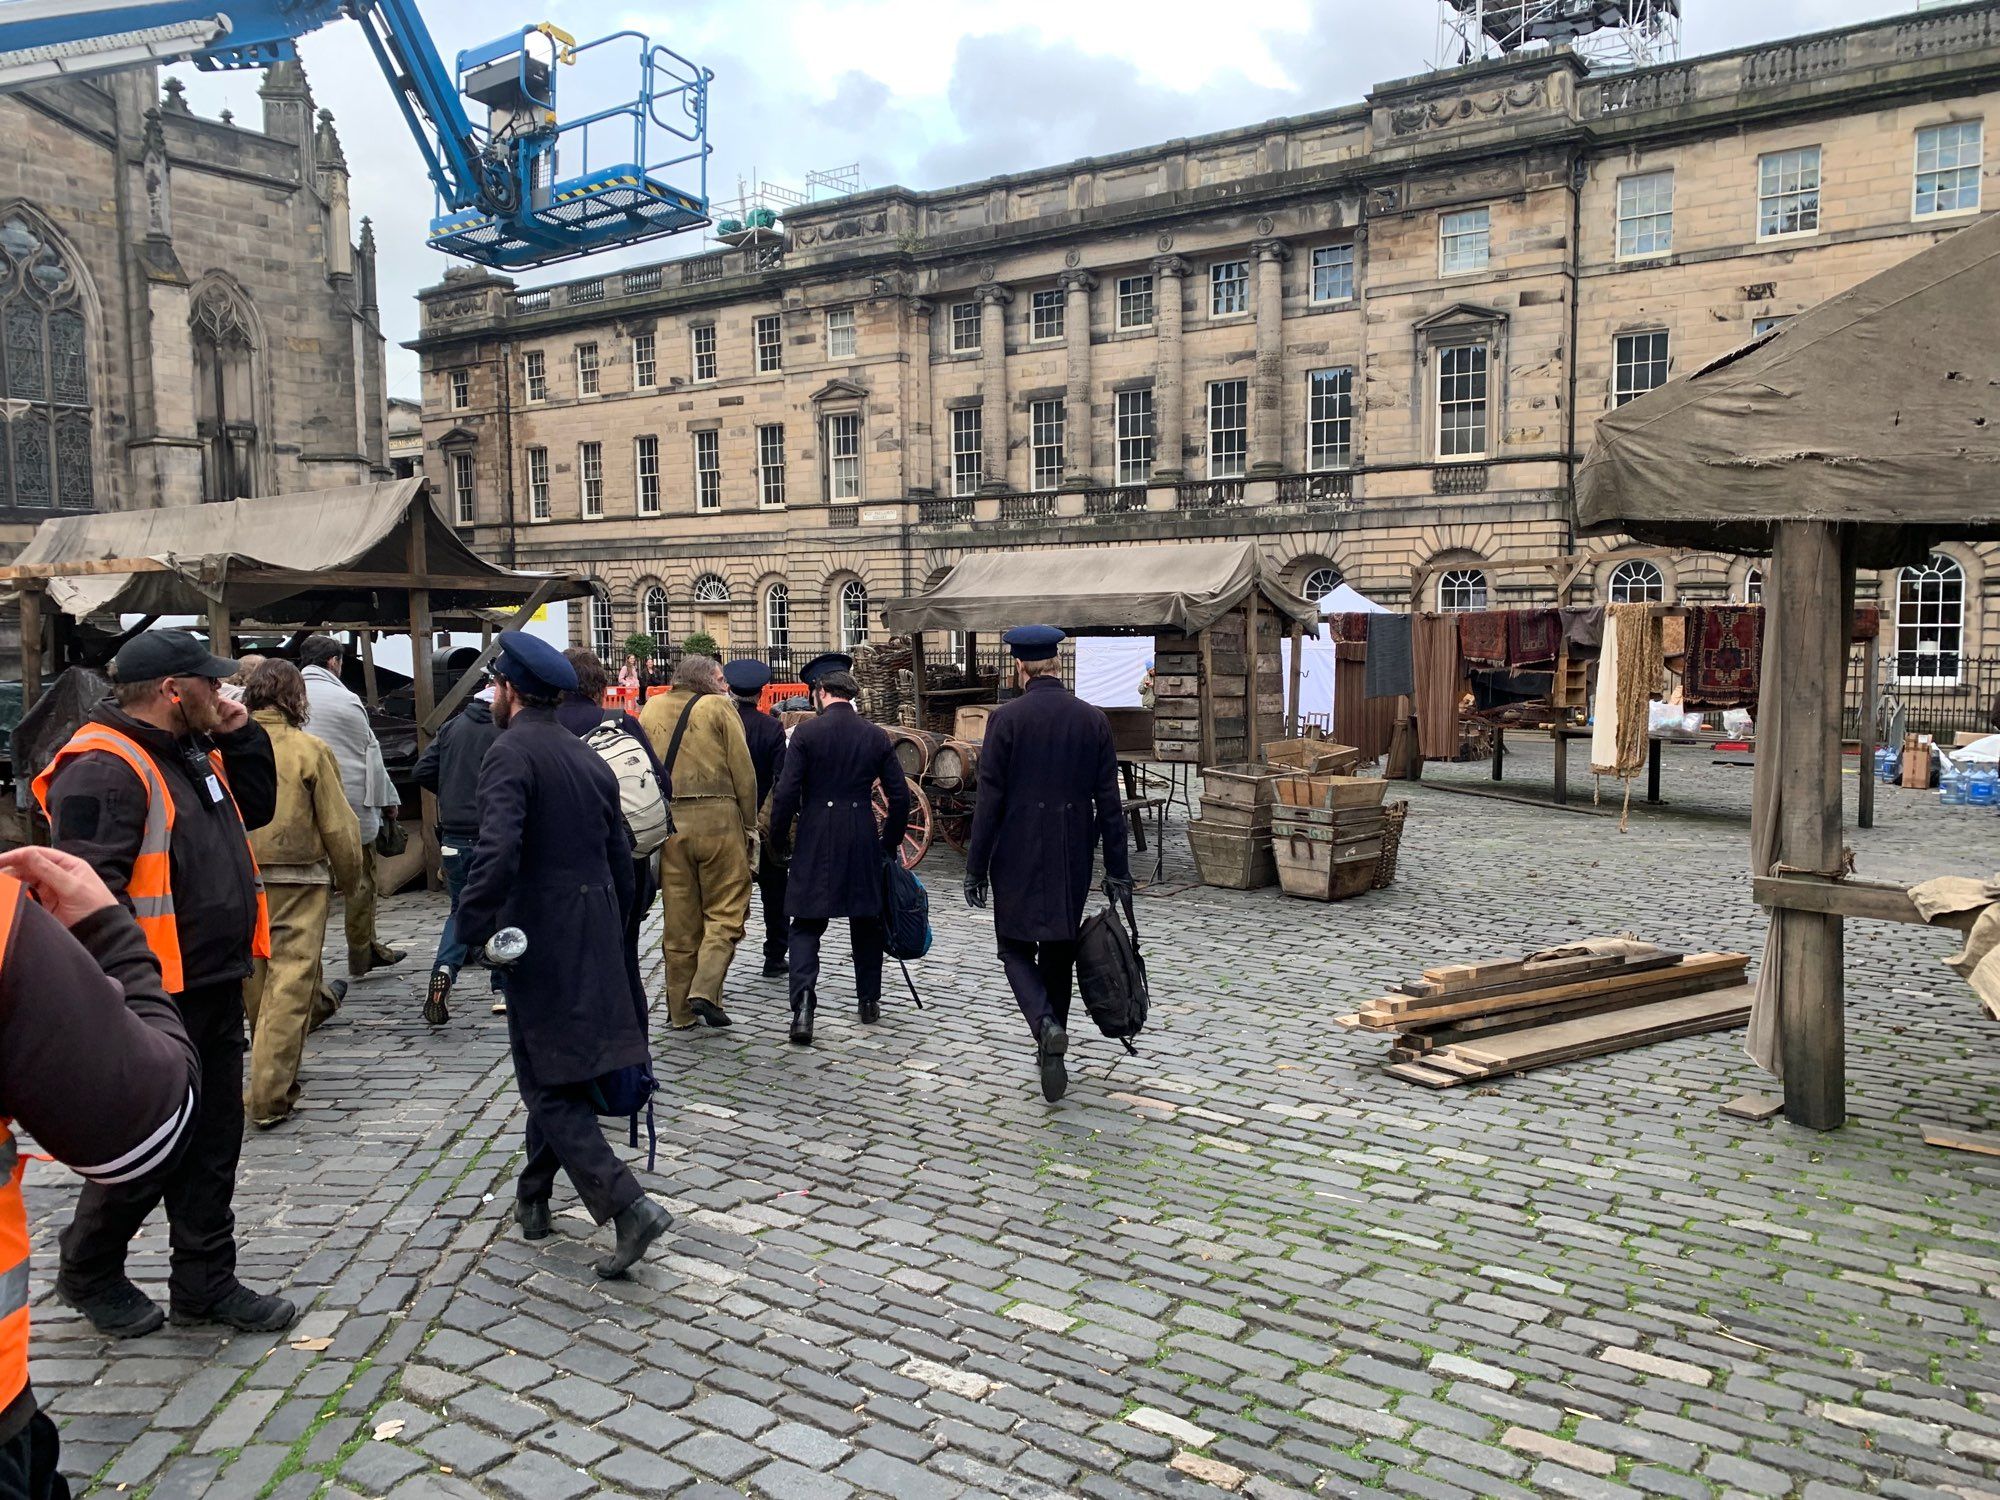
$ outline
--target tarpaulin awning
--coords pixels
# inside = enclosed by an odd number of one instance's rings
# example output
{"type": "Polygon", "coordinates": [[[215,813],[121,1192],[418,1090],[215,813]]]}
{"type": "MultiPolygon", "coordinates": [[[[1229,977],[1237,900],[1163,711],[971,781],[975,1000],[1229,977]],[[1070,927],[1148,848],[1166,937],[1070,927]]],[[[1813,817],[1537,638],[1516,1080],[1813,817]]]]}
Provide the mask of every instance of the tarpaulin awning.
{"type": "Polygon", "coordinates": [[[1771,523],[1792,520],[1857,523],[1858,561],[1874,567],[1921,559],[1939,537],[2000,537],[2000,270],[2000,217],[1988,217],[1799,316],[1766,337],[1634,400],[1603,418],[1578,480],[1579,519],[1587,532],[1624,531],[1651,543],[1760,553],[1770,551],[1771,523]]]}
{"type": "Polygon", "coordinates": [[[428,588],[434,614],[524,599],[545,582],[553,583],[548,598],[571,598],[589,592],[586,581],[510,571],[480,559],[435,511],[424,478],[409,479],[213,504],[81,515],[44,521],[0,581],[45,580],[49,599],[70,616],[202,614],[219,603],[239,621],[283,625],[324,621],[401,623],[409,618],[408,589],[428,588]],[[416,523],[423,528],[422,572],[412,575],[416,523]]]}
{"type": "Polygon", "coordinates": [[[1072,634],[1162,630],[1197,633],[1242,604],[1255,587],[1279,617],[1316,627],[1319,610],[1279,584],[1251,542],[1204,542],[1179,545],[1024,550],[975,554],[960,561],[943,581],[919,596],[886,602],[881,613],[892,636],[923,631],[992,632],[1032,623],[1054,625],[1072,634]]]}

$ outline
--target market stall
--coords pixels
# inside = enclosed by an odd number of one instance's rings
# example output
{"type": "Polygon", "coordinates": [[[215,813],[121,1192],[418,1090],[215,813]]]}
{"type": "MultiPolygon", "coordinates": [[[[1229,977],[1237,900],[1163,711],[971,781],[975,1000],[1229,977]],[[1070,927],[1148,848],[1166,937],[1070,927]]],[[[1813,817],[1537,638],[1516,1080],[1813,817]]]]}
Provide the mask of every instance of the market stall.
{"type": "MultiPolygon", "coordinates": [[[[1284,737],[1287,723],[1279,645],[1288,634],[1296,642],[1319,622],[1315,607],[1283,587],[1251,542],[1205,542],[1177,545],[1076,549],[1035,549],[972,555],[924,594],[886,602],[881,614],[890,636],[910,638],[916,725],[927,732],[942,710],[975,709],[998,701],[998,683],[985,680],[942,686],[926,681],[924,636],[950,634],[963,638],[965,662],[977,662],[977,637],[1029,623],[1055,624],[1073,637],[1149,638],[1154,643],[1151,724],[1121,730],[1128,802],[1153,804],[1139,789],[1139,769],[1149,761],[1207,766],[1255,761],[1266,744],[1284,737]]],[[[955,751],[943,758],[969,811],[969,788],[976,786],[976,756],[955,751]]],[[[1290,663],[1295,678],[1302,655],[1295,650],[1290,663]]],[[[934,780],[940,756],[928,759],[934,780]]]]}
{"type": "Polygon", "coordinates": [[[1753,1059],[1783,1080],[1787,1118],[1818,1130],[1845,1120],[1843,919],[1924,919],[1905,889],[1852,880],[1842,837],[1840,738],[1845,652],[1854,606],[1855,570],[1919,563],[1941,540],[2000,538],[2000,346],[1991,335],[2000,311],[2000,218],[1987,218],[1798,317],[1766,336],[1605,416],[1579,478],[1579,519],[1588,532],[1625,532],[1653,544],[1769,555],[1764,670],[1751,840],[1755,895],[1772,913],[1748,1044],[1753,1059]]]}
{"type": "MultiPolygon", "coordinates": [[[[32,708],[46,676],[76,663],[99,666],[118,642],[162,617],[193,616],[206,620],[215,649],[227,655],[233,634],[353,627],[365,642],[388,626],[409,632],[415,663],[430,661],[433,633],[440,619],[499,621],[498,629],[519,628],[543,603],[589,594],[583,578],[513,572],[480,559],[437,512],[422,477],[374,484],[197,506],[70,516],[43,522],[14,564],[0,569],[0,582],[15,589],[20,612],[23,696],[32,708]]],[[[411,685],[415,737],[420,748],[471,690],[493,647],[486,648],[441,695],[432,672],[417,669],[411,685]]],[[[428,797],[424,806],[426,843],[434,843],[428,797]]],[[[364,670],[372,679],[374,666],[363,647],[364,670]]]]}

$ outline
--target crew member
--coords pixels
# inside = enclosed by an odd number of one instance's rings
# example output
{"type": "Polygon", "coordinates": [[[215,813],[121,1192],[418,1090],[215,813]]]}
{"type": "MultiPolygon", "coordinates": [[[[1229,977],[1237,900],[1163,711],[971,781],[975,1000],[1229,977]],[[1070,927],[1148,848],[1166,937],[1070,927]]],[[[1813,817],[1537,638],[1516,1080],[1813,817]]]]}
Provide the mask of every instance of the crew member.
{"type": "Polygon", "coordinates": [[[270,739],[241,703],[222,698],[217,684],[238,669],[184,631],[163,629],[138,634],[113,659],[114,693],[79,729],[32,784],[59,848],[81,856],[138,918],[200,1059],[203,1088],[185,1152],[172,1171],[153,1181],[86,1184],[63,1234],[56,1295],[110,1337],[133,1337],[161,1327],[165,1315],[125,1274],[128,1245],[152,1210],[164,1201],[170,1232],[170,1310],[176,1323],[217,1322],[251,1332],[287,1328],[297,1315],[290,1300],[249,1290],[238,1280],[232,1203],[244,1122],[243,1069],[246,1040],[243,986],[255,958],[270,958],[268,907],[247,834],[271,821],[276,805],[276,769],[270,739]]]}
{"type": "Polygon", "coordinates": [[[57,1471],[58,1432],[38,1407],[29,1382],[29,1234],[21,1187],[26,1163],[10,1127],[17,1123],[32,1134],[37,1147],[96,1185],[158,1174],[181,1149],[195,1116],[200,1067],[177,1008],[162,987],[159,967],[139,926],[90,866],[76,856],[47,848],[23,848],[0,855],[0,1500],[67,1500],[69,1488],[57,1471]]]}
{"type": "Polygon", "coordinates": [[[632,852],[615,776],[605,762],[555,719],[560,695],[576,688],[576,672],[554,646],[524,632],[508,631],[501,635],[492,716],[503,731],[485,755],[479,783],[479,836],[458,908],[458,935],[469,951],[478,951],[503,927],[519,928],[527,938],[527,952],[506,973],[508,1029],[517,1082],[527,1113],[527,1160],[517,1186],[516,1217],[528,1239],[539,1240],[551,1232],[550,1196],[558,1166],[567,1173],[595,1222],[615,1224],[616,1249],[594,1267],[601,1278],[621,1277],[672,1222],[603,1138],[592,1100],[592,1080],[648,1061],[644,996],[622,940],[632,889],[632,852]]]}
{"type": "Polygon", "coordinates": [[[732,1024],[721,1000],[726,974],[746,925],[757,846],[758,783],[741,723],[728,698],[720,662],[691,652],[677,666],[671,691],[648,700],[640,719],[669,784],[674,831],[661,850],[662,932],[670,1022],[675,1029],[732,1024]]]}
{"type": "Polygon", "coordinates": [[[1067,1089],[1065,1058],[1077,939],[1089,891],[1095,845],[1102,839],[1106,896],[1115,900],[1132,890],[1113,736],[1103,711],[1076,698],[1061,682],[1058,649],[1064,633],[1052,626],[1022,626],[1002,636],[1015,659],[1016,698],[1000,706],[987,721],[964,887],[969,906],[985,907],[990,879],[999,952],[1010,987],[1035,1042],[1044,1097],[1054,1103],[1067,1089]]]}
{"type": "Polygon", "coordinates": [[[423,1006],[423,1019],[431,1026],[444,1026],[450,1019],[448,999],[468,952],[458,935],[458,908],[472,853],[479,836],[477,787],[485,755],[500,733],[491,713],[492,688],[489,682],[445,724],[417,761],[413,777],[420,788],[434,793],[441,868],[451,908],[440,934],[423,1006]]]}
{"type": "MultiPolygon", "coordinates": [[[[787,737],[777,718],[759,708],[759,696],[772,679],[771,667],[756,659],[742,658],[726,663],[723,675],[733,696],[755,770],[760,813],[767,814],[771,795],[779,779],[786,753],[787,737]]],[[[784,977],[788,972],[789,927],[786,915],[787,866],[764,829],[755,877],[763,910],[764,930],[762,974],[767,978],[784,977]]]]}
{"type": "Polygon", "coordinates": [[[848,656],[834,653],[815,658],[802,671],[818,716],[794,729],[771,807],[772,836],[783,839],[797,818],[786,905],[791,920],[789,982],[792,1016],[790,1041],[803,1045],[813,1041],[821,940],[831,918],[847,917],[860,1021],[869,1025],[879,1021],[884,941],[881,913],[884,861],[898,855],[911,808],[906,780],[887,732],[856,714],[853,704],[859,693],[848,656]],[[886,819],[878,829],[872,802],[877,784],[886,798],[886,819]]]}

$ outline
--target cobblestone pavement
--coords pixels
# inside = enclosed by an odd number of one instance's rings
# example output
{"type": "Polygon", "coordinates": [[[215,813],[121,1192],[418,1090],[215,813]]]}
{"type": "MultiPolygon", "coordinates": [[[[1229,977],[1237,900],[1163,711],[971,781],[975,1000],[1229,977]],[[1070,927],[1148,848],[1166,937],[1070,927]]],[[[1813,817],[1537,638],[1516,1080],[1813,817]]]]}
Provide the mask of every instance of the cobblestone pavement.
{"type": "MultiPolygon", "coordinates": [[[[938,951],[916,969],[927,1011],[890,996],[884,1025],[862,1030],[836,977],[811,1051],[786,1046],[781,987],[737,963],[733,1031],[658,1036],[664,1094],[657,1192],[678,1223],[629,1283],[593,1279],[594,1233],[561,1183],[556,1237],[529,1247],[507,1219],[521,1126],[499,1018],[469,989],[441,1035],[419,1023],[417,987],[442,900],[400,898],[385,927],[421,950],[405,969],[364,981],[308,1052],[303,1118],[248,1142],[238,1208],[246,1277],[308,1303],[304,1323],[279,1339],[170,1330],[121,1347],[46,1301],[37,1309],[35,1381],[65,1428],[67,1471],[133,1497],[487,1494],[530,1500],[630,1496],[1349,1495],[1377,1488],[1424,1496],[2000,1495],[2000,1161],[1924,1146],[1919,1121],[1987,1125],[2000,1080],[1993,1025],[1938,960],[1950,937],[1882,924],[1849,924],[1851,1124],[1827,1137],[1722,1116],[1719,1104],[1762,1081],[1732,1035],[1687,1039],[1478,1088],[1431,1094],[1380,1073],[1381,1037],[1337,1031],[1329,1018],[1418,967],[1626,927],[1675,944],[1756,948],[1763,927],[1746,894],[1748,772],[1670,751],[1666,810],[1637,807],[1622,836],[1614,819],[1416,788],[1397,888],[1333,908],[1191,886],[1182,835],[1171,829],[1167,884],[1139,904],[1158,1000],[1140,1058],[1080,1041],[1071,1098],[1052,1109],[1036,1093],[1027,1036],[1000,983],[986,918],[961,906],[955,856],[928,860],[938,951]]],[[[1879,829],[1852,835],[1864,874],[1896,878],[1995,868],[1995,819],[1885,789],[1879,829]]],[[[45,1293],[70,1187],[36,1170],[37,1284],[45,1293]]],[[[138,1279],[163,1295],[164,1235],[151,1228],[134,1259],[138,1279]]],[[[1546,787],[1547,755],[1524,747],[1509,782],[1546,787]]],[[[1437,780],[1478,785],[1484,767],[1455,767],[1437,780]]]]}

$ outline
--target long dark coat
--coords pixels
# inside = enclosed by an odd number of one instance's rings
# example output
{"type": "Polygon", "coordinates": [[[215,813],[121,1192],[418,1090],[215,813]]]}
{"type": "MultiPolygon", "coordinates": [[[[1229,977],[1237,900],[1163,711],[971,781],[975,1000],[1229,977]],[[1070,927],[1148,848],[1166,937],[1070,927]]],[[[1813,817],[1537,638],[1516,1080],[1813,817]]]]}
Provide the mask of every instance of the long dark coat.
{"type": "Polygon", "coordinates": [[[476,950],[502,927],[519,927],[528,938],[528,952],[507,974],[508,1025],[518,1072],[544,1086],[579,1083],[647,1060],[639,976],[629,960],[624,927],[633,889],[633,854],[610,767],[544,709],[520,708],[484,758],[478,792],[480,833],[458,908],[458,936],[476,950]]]}
{"type": "Polygon", "coordinates": [[[1090,892],[1094,847],[1101,838],[1106,873],[1127,880],[1130,871],[1113,736],[1103,711],[1078,699],[1053,677],[1039,677],[989,718],[979,763],[975,816],[966,860],[969,878],[990,878],[996,936],[1024,941],[1065,941],[1076,937],[1090,892]]]}
{"type": "Polygon", "coordinates": [[[781,774],[787,750],[786,733],[778,720],[758,709],[753,701],[737,698],[736,704],[756,774],[759,805],[763,805],[770,796],[781,774]]]}
{"type": "Polygon", "coordinates": [[[797,818],[786,903],[787,915],[797,919],[879,915],[884,858],[899,849],[911,809],[906,780],[887,733],[857,715],[850,704],[836,701],[816,717],[793,730],[772,802],[771,825],[776,838],[797,818]],[[879,780],[887,799],[887,822],[878,832],[870,798],[879,780]]]}

